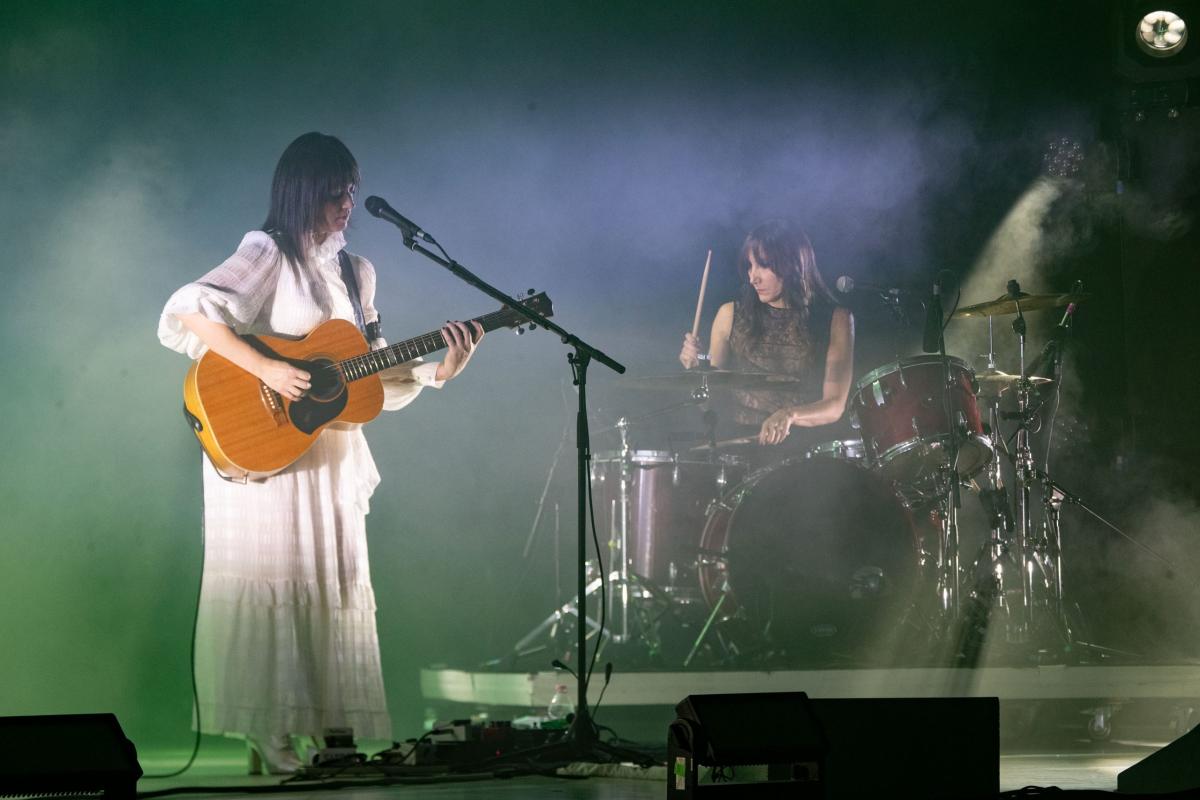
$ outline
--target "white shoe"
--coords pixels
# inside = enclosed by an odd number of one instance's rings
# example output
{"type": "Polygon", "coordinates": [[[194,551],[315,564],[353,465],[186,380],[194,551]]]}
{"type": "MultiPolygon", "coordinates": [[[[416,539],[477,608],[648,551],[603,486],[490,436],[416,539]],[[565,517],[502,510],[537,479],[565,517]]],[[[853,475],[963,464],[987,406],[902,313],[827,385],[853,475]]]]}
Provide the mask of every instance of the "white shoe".
{"type": "Polygon", "coordinates": [[[247,736],[249,759],[249,774],[255,775],[262,774],[263,770],[272,775],[285,775],[294,774],[303,765],[293,746],[290,735],[272,735],[263,742],[247,736]]]}

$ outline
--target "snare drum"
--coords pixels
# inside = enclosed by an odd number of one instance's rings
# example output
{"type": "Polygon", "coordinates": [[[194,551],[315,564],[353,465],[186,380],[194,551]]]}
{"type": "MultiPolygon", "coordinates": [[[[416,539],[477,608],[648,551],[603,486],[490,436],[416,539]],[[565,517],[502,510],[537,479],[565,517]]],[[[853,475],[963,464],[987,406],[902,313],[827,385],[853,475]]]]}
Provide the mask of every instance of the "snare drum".
{"type": "Polygon", "coordinates": [[[885,476],[902,484],[920,483],[934,476],[947,464],[951,432],[957,428],[961,436],[956,467],[961,476],[970,477],[982,470],[993,458],[991,445],[983,435],[982,421],[976,400],[974,373],[962,359],[949,357],[950,387],[949,395],[951,415],[948,419],[945,408],[944,367],[940,355],[925,355],[900,360],[870,372],[859,381],[850,396],[851,414],[860,428],[867,457],[885,476]]]}
{"type": "Polygon", "coordinates": [[[730,487],[740,482],[748,472],[745,463],[739,458],[723,456],[716,460],[683,460],[668,451],[635,450],[623,456],[617,451],[600,452],[593,458],[591,471],[597,532],[620,542],[622,501],[621,482],[623,470],[626,478],[626,560],[632,572],[664,589],[693,585],[698,543],[708,507],[730,487]]]}

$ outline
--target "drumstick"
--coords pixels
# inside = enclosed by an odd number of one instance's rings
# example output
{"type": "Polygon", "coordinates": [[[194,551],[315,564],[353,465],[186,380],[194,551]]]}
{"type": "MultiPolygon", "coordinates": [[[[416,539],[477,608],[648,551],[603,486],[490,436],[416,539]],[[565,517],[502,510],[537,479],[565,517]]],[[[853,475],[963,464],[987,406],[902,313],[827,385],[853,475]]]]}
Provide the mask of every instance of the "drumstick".
{"type": "Polygon", "coordinates": [[[702,276],[692,331],[693,336],[698,335],[700,321],[707,280],[711,264],[712,254],[712,250],[708,249],[706,261],[702,276]]]}

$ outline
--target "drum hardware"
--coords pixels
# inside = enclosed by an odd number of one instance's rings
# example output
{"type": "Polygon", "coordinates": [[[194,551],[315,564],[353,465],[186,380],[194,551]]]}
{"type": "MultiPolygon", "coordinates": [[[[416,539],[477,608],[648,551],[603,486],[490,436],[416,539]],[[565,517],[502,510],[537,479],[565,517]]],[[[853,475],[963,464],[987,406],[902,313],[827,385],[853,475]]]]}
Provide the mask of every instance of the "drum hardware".
{"type": "MultiPolygon", "coordinates": [[[[1048,635],[1063,649],[1084,648],[1105,655],[1117,652],[1078,640],[1068,612],[1061,530],[1062,505],[1076,505],[1113,531],[1171,569],[1168,561],[1150,548],[1134,540],[1051,478],[1035,461],[1029,439],[1040,423],[1038,415],[1044,401],[1034,401],[1034,389],[1053,380],[1031,375],[1025,356],[1026,334],[1024,311],[1068,305],[1087,297],[1078,282],[1070,295],[1029,295],[1021,291],[1018,282],[1010,280],[1006,297],[965,309],[952,316],[987,316],[989,327],[989,349],[986,369],[979,377],[988,406],[990,440],[999,455],[986,475],[991,486],[979,494],[992,523],[988,543],[975,561],[974,595],[984,604],[1003,612],[1007,642],[1045,649],[1048,635]],[[1010,376],[996,369],[992,316],[1015,313],[1012,329],[1018,340],[1019,374],[1010,376]],[[999,406],[1003,392],[1010,388],[1015,389],[1017,412],[1001,413],[999,406]],[[1010,502],[1001,467],[1004,462],[1012,464],[1016,490],[1010,502]],[[1016,421],[1015,446],[1011,449],[1000,428],[1001,419],[1016,421]],[[1040,520],[1035,518],[1033,498],[1035,489],[1040,496],[1040,520]],[[1020,571],[1019,589],[1012,585],[1012,570],[1020,571]]],[[[1061,348],[1046,348],[1054,362],[1048,374],[1061,375],[1061,348]]]]}

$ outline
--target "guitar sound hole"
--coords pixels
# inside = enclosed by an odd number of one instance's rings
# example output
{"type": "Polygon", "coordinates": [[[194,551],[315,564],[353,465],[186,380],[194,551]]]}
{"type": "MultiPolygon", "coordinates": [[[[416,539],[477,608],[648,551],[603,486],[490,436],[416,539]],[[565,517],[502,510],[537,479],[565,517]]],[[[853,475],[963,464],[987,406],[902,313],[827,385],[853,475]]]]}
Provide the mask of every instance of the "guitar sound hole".
{"type": "Polygon", "coordinates": [[[309,361],[301,367],[310,372],[311,378],[311,387],[307,394],[312,400],[319,402],[328,402],[339,396],[344,390],[344,384],[337,369],[332,366],[332,361],[325,359],[309,361]]]}

